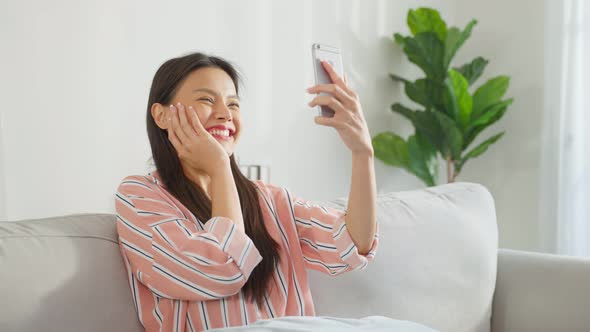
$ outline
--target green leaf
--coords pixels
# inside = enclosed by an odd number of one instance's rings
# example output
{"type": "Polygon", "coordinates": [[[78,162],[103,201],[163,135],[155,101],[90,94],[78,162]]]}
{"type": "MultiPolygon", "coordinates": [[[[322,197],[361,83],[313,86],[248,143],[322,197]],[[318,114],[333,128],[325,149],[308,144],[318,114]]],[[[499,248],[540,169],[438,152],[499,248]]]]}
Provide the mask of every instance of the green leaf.
{"type": "Polygon", "coordinates": [[[428,140],[428,142],[438,149],[445,158],[450,156],[456,159],[460,156],[462,145],[462,134],[456,126],[454,121],[442,112],[438,111],[424,111],[422,112],[414,112],[413,116],[414,120],[412,121],[417,131],[428,140]]]}
{"type": "Polygon", "coordinates": [[[395,33],[393,36],[394,41],[398,44],[402,46],[404,45],[405,41],[405,37],[398,33],[395,33]]]}
{"type": "Polygon", "coordinates": [[[444,58],[443,62],[445,70],[449,65],[458,50],[463,44],[470,35],[473,27],[477,22],[476,20],[471,20],[463,31],[461,31],[457,28],[454,27],[447,30],[447,34],[444,47],[445,49],[444,58]]]}
{"type": "Polygon", "coordinates": [[[424,138],[420,134],[416,132],[415,135],[408,137],[409,163],[409,171],[414,174],[429,186],[434,186],[438,177],[438,167],[437,150],[424,138]]]}
{"type": "Polygon", "coordinates": [[[505,131],[495,135],[488,139],[483,142],[466,154],[464,158],[463,159],[475,158],[479,156],[485,152],[491,144],[495,143],[498,140],[505,134],[505,131]]]}
{"type": "Polygon", "coordinates": [[[438,149],[441,150],[442,146],[441,144],[444,133],[441,132],[441,127],[432,111],[414,111],[398,103],[396,103],[391,106],[392,111],[401,115],[412,122],[417,131],[427,138],[430,143],[438,149]]]}
{"type": "Polygon", "coordinates": [[[428,78],[430,78],[436,81],[442,81],[446,74],[446,70],[443,66],[444,46],[435,33],[431,32],[422,32],[417,34],[414,38],[410,37],[405,37],[404,50],[409,60],[414,63],[422,69],[428,78]]]}
{"type": "Polygon", "coordinates": [[[405,83],[411,83],[410,81],[404,78],[394,74],[392,74],[390,72],[389,76],[392,80],[405,83]]]}
{"type": "Polygon", "coordinates": [[[487,127],[491,119],[495,119],[498,114],[506,109],[513,101],[513,98],[507,100],[501,101],[492,105],[485,109],[479,117],[471,122],[470,125],[472,127],[482,126],[483,125],[487,127]]]}
{"type": "Polygon", "coordinates": [[[463,136],[461,132],[453,120],[442,112],[433,112],[439,123],[443,134],[442,149],[440,149],[444,158],[449,156],[453,159],[459,159],[461,154],[463,142],[463,136]]]}
{"type": "Polygon", "coordinates": [[[466,133],[464,138],[463,149],[466,149],[473,141],[477,136],[482,131],[496,122],[502,118],[506,111],[508,106],[512,103],[513,99],[502,101],[489,107],[484,113],[484,117],[476,120],[478,125],[474,126],[471,124],[466,133]]]}
{"type": "Polygon", "coordinates": [[[482,114],[485,109],[494,104],[500,101],[500,100],[506,92],[508,88],[510,78],[507,76],[499,76],[489,80],[477,89],[473,96],[473,109],[471,117],[472,119],[476,119],[482,114]]]}
{"type": "Polygon", "coordinates": [[[481,57],[477,57],[469,63],[465,64],[458,68],[454,69],[458,71],[466,78],[470,86],[480,77],[483,72],[489,61],[481,57]]]}
{"type": "Polygon", "coordinates": [[[399,136],[392,132],[385,132],[377,134],[372,140],[375,156],[387,164],[393,166],[407,169],[409,166],[409,156],[407,143],[399,136]]]}
{"type": "Polygon", "coordinates": [[[439,109],[443,108],[442,101],[441,93],[443,90],[443,86],[436,82],[429,79],[420,79],[413,82],[405,82],[405,91],[409,98],[413,101],[423,106],[428,109],[435,108],[439,109]]]}
{"type": "Polygon", "coordinates": [[[428,140],[429,143],[442,152],[444,149],[444,140],[445,134],[435,114],[440,112],[436,111],[430,111],[417,111],[412,114],[412,122],[418,133],[428,140]]]}
{"type": "Polygon", "coordinates": [[[497,134],[486,140],[474,148],[463,157],[457,165],[457,172],[459,172],[467,160],[470,159],[475,158],[486,152],[489,146],[499,140],[505,133],[506,132],[502,132],[498,134],[497,134]]]}
{"type": "Polygon", "coordinates": [[[448,77],[445,81],[446,90],[445,101],[446,109],[451,111],[451,115],[459,125],[462,132],[466,129],[469,124],[472,107],[472,98],[468,90],[468,81],[458,72],[451,69],[448,77]]]}
{"type": "Polygon", "coordinates": [[[423,32],[434,32],[438,36],[439,40],[444,41],[446,37],[447,31],[447,27],[445,22],[441,18],[438,11],[430,8],[420,8],[416,10],[411,9],[408,13],[407,19],[407,23],[413,35],[423,32]]]}
{"type": "Polygon", "coordinates": [[[399,103],[396,103],[391,106],[391,110],[405,117],[410,121],[414,122],[414,113],[416,112],[404,106],[399,103]]]}
{"type": "Polygon", "coordinates": [[[445,157],[451,156],[454,159],[459,159],[463,143],[463,137],[461,132],[456,126],[455,121],[440,111],[414,111],[398,103],[391,105],[391,110],[402,115],[412,122],[417,132],[421,135],[445,157]]]}

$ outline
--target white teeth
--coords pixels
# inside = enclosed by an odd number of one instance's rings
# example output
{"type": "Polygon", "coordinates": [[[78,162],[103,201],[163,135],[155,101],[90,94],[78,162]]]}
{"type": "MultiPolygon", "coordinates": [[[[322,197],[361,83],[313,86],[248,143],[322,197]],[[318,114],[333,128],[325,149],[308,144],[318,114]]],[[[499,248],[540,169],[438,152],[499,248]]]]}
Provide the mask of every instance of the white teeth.
{"type": "Polygon", "coordinates": [[[229,130],[225,130],[213,129],[209,131],[212,135],[215,135],[228,137],[229,135],[229,130]]]}

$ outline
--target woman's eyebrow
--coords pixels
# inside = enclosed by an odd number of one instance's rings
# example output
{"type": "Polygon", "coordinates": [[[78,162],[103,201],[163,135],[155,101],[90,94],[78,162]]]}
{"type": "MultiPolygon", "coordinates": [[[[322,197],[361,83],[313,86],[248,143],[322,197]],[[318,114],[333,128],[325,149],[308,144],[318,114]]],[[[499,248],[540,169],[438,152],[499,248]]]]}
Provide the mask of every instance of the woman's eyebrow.
{"type": "MultiPolygon", "coordinates": [[[[198,92],[205,92],[215,96],[218,96],[219,94],[212,90],[207,88],[197,88],[199,89],[195,89],[191,92],[195,93],[198,92]]],[[[235,95],[229,95],[228,98],[232,98],[240,100],[239,96],[235,95]]]]}

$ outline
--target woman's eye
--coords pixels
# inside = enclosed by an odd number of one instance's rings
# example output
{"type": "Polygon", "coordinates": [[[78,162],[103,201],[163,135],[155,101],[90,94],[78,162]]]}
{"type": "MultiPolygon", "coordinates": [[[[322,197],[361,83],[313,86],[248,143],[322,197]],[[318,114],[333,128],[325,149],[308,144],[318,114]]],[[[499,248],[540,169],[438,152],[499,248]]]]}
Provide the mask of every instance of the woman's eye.
{"type": "Polygon", "coordinates": [[[240,106],[240,105],[236,103],[233,103],[229,104],[229,107],[234,107],[239,108],[240,106]]]}
{"type": "Polygon", "coordinates": [[[210,98],[201,98],[198,100],[206,101],[210,103],[213,103],[213,100],[210,98]]]}

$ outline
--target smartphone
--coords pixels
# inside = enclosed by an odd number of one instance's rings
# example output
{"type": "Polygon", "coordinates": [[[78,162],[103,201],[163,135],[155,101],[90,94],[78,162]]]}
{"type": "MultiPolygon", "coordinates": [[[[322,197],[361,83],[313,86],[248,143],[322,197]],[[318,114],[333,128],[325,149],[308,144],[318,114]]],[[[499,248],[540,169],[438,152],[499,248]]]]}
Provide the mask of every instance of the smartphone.
{"type": "MultiPolygon", "coordinates": [[[[324,69],[321,63],[322,59],[331,64],[340,77],[343,77],[344,72],[340,48],[314,43],[312,46],[312,56],[315,79],[315,84],[331,84],[332,82],[328,74],[324,69]]],[[[319,115],[327,117],[334,117],[334,111],[330,108],[326,106],[319,106],[319,115]]],[[[320,93],[320,95],[325,95],[328,93],[320,93]]]]}

